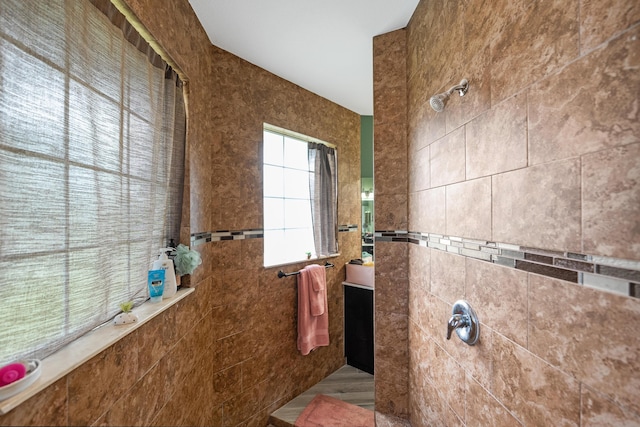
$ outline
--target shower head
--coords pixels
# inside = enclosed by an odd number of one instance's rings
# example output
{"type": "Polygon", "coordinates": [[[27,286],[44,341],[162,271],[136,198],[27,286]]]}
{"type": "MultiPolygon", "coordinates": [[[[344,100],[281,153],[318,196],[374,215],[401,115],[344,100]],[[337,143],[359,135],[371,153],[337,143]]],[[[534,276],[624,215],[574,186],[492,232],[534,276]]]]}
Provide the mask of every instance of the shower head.
{"type": "Polygon", "coordinates": [[[430,99],[430,106],[437,112],[441,112],[444,110],[445,104],[449,97],[455,90],[459,91],[460,96],[464,96],[468,90],[469,86],[467,79],[463,79],[459,85],[454,86],[447,91],[433,96],[430,99]]]}
{"type": "Polygon", "coordinates": [[[445,100],[447,100],[449,96],[450,95],[445,92],[431,97],[430,100],[430,104],[433,109],[437,112],[441,112],[444,110],[445,104],[445,100]]]}

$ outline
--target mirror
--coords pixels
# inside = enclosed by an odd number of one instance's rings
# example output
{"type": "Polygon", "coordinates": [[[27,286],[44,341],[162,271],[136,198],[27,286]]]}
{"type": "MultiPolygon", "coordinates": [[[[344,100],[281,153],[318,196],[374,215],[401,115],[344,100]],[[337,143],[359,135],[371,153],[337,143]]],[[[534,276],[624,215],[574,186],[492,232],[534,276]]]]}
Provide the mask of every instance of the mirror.
{"type": "Polygon", "coordinates": [[[361,212],[362,216],[361,220],[362,228],[362,260],[370,255],[372,261],[374,258],[374,243],[375,221],[374,198],[373,155],[373,116],[361,116],[361,212]]]}

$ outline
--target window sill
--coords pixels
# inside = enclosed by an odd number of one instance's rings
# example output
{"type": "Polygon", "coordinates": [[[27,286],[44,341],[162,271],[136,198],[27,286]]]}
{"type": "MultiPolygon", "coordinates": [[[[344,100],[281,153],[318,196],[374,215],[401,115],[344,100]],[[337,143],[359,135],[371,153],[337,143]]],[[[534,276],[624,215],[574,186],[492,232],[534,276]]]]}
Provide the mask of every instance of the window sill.
{"type": "Polygon", "coordinates": [[[135,309],[135,313],[138,317],[138,322],[125,325],[115,326],[112,322],[106,323],[100,327],[84,335],[42,361],[42,374],[33,384],[23,391],[5,400],[0,402],[0,415],[4,415],[92,358],[101,352],[181,300],[194,291],[194,288],[181,288],[175,296],[160,303],[151,303],[147,301],[139,307],[135,309]]]}
{"type": "Polygon", "coordinates": [[[306,258],[295,261],[291,261],[283,263],[270,265],[262,265],[266,269],[272,268],[285,267],[303,263],[328,260],[340,256],[340,252],[336,253],[325,256],[306,258]]]}

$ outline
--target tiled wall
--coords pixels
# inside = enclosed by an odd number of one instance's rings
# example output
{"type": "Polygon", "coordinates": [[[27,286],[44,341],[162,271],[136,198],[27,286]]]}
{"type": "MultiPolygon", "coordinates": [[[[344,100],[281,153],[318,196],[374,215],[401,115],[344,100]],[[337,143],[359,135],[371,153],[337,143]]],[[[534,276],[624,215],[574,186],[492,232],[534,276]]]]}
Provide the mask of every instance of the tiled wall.
{"type": "MultiPolygon", "coordinates": [[[[342,331],[344,263],[360,254],[360,233],[339,233],[341,256],[329,259],[337,268],[327,269],[331,344],[303,357],[296,349],[296,278],[277,278],[278,268],[262,268],[262,238],[234,239],[231,232],[196,245],[204,260],[189,281],[197,289],[190,296],[0,419],[0,425],[171,425],[266,426],[268,414],[344,364],[342,331]]],[[[339,224],[360,224],[360,197],[359,116],[211,45],[187,1],[125,0],[130,7],[188,77],[188,140],[190,176],[185,201],[191,205],[184,215],[188,220],[180,240],[217,230],[244,230],[249,234],[262,228],[262,198],[261,147],[263,121],[336,144],[339,151],[339,224]]],[[[291,264],[285,271],[296,271],[307,263],[291,264]]]]}
{"type": "MultiPolygon", "coordinates": [[[[498,426],[537,425],[612,426],[640,424],[640,361],[640,337],[634,327],[640,322],[640,300],[635,294],[640,256],[640,121],[638,115],[640,84],[640,5],[632,0],[522,2],[452,1],[421,1],[406,30],[407,136],[408,158],[408,220],[397,215],[398,207],[376,205],[376,218],[392,218],[375,229],[410,231],[406,241],[376,241],[376,265],[382,275],[391,270],[383,256],[401,263],[407,253],[409,289],[405,291],[404,275],[393,281],[396,295],[408,295],[408,394],[409,418],[414,426],[494,425],[498,426]],[[444,337],[454,300],[468,299],[481,321],[480,343],[471,348],[454,336],[449,342],[444,337]],[[433,239],[433,244],[456,247],[452,242],[501,242],[509,256],[500,259],[428,244],[433,239]],[[443,113],[434,113],[428,98],[458,83],[464,77],[471,82],[466,97],[452,96],[443,113]],[[629,273],[624,277],[614,274],[597,260],[615,260],[629,273]],[[619,294],[601,289],[611,279],[628,292],[619,294]],[[571,264],[569,254],[582,255],[586,264],[571,264]]],[[[376,130],[376,182],[395,179],[397,161],[389,154],[395,142],[376,130]]],[[[398,35],[392,33],[374,39],[375,64],[397,58],[396,50],[384,45],[398,35]]],[[[397,103],[388,83],[376,87],[375,102],[382,105],[397,103]]],[[[392,110],[385,105],[378,110],[393,118],[392,110]]],[[[401,199],[402,182],[397,178],[397,200],[401,199]]],[[[385,78],[376,71],[376,82],[385,78]]]]}
{"type": "MultiPolygon", "coordinates": [[[[375,209],[375,229],[406,229],[408,225],[408,204],[407,183],[408,175],[406,129],[406,111],[407,95],[405,79],[406,59],[406,34],[403,29],[374,38],[374,149],[375,209]]],[[[409,368],[408,347],[408,259],[406,249],[394,244],[383,242],[375,243],[375,355],[375,403],[377,411],[407,418],[409,414],[408,385],[409,368]]]]}

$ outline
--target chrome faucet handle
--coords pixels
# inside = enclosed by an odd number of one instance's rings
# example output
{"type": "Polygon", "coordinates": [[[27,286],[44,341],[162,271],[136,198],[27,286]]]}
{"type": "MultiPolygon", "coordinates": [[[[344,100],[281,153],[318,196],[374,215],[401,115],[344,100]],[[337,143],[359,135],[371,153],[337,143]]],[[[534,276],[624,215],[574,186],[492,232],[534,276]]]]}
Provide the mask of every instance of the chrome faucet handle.
{"type": "Polygon", "coordinates": [[[447,340],[450,339],[453,331],[458,328],[467,326],[468,322],[468,316],[463,315],[458,313],[459,314],[453,314],[448,323],[447,334],[447,340]]]}
{"type": "Polygon", "coordinates": [[[447,341],[451,338],[452,333],[455,329],[457,335],[461,340],[469,345],[475,345],[479,337],[480,327],[476,314],[467,302],[463,300],[459,300],[454,303],[452,310],[452,317],[449,319],[447,327],[447,341]]]}

